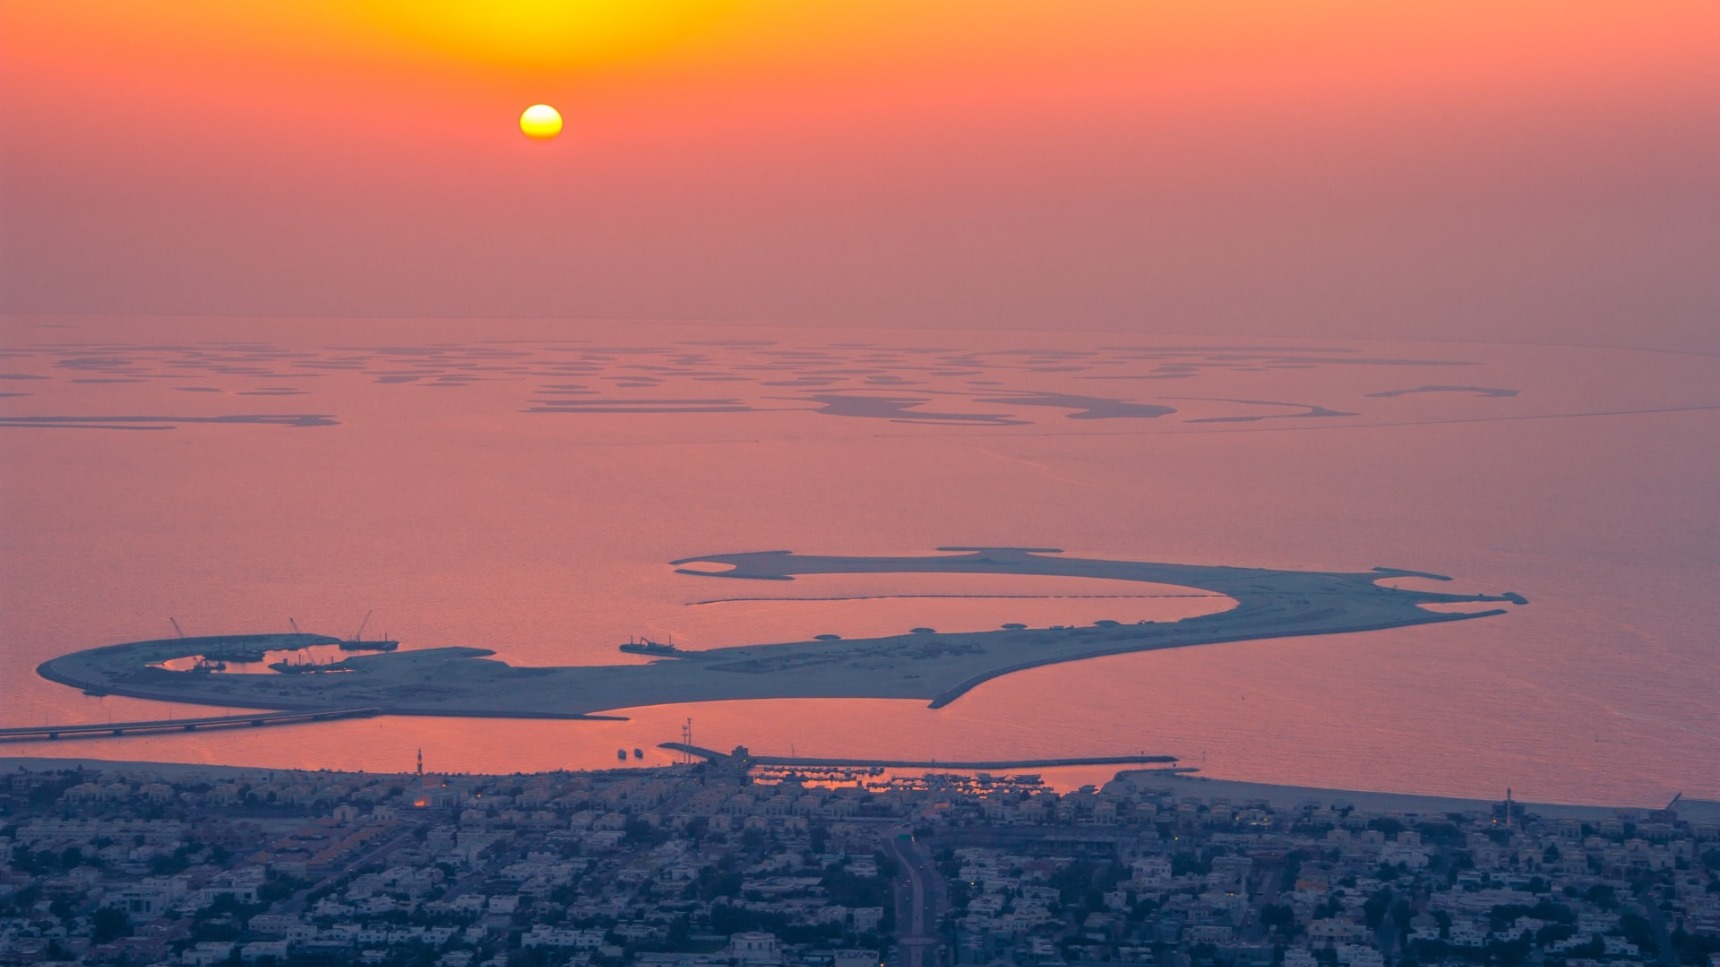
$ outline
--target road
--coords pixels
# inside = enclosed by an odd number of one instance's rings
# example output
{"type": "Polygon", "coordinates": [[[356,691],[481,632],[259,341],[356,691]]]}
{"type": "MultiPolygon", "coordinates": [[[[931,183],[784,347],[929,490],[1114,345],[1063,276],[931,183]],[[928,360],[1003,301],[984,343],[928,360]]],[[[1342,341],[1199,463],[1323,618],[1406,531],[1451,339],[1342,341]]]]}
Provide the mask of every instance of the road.
{"type": "Polygon", "coordinates": [[[1247,917],[1242,927],[1242,939],[1248,943],[1258,944],[1267,941],[1269,929],[1261,920],[1260,911],[1265,906],[1276,902],[1282,886],[1283,870],[1273,867],[1267,867],[1253,872],[1252,896],[1247,917]]]}
{"type": "MultiPolygon", "coordinates": [[[[365,864],[379,859],[400,846],[413,836],[414,827],[407,826],[381,844],[372,848],[343,866],[343,868],[326,876],[313,885],[301,889],[291,897],[283,901],[274,911],[295,915],[303,912],[308,897],[314,890],[332,885],[348,872],[365,864]]],[[[187,916],[170,922],[165,933],[160,936],[160,942],[167,945],[189,940],[197,921],[187,916]]]]}
{"type": "Polygon", "coordinates": [[[940,942],[938,928],[944,905],[942,880],[929,853],[913,837],[911,830],[905,827],[886,828],[883,837],[884,850],[899,866],[896,888],[897,923],[896,940],[900,963],[906,967],[935,967],[939,962],[938,951],[940,942]]]}
{"type": "Polygon", "coordinates": [[[382,842],[367,849],[363,852],[350,857],[313,884],[300,890],[291,897],[281,903],[280,912],[291,914],[301,914],[307,905],[308,898],[313,892],[332,887],[344,877],[359,869],[383,859],[410,840],[414,838],[417,827],[417,823],[403,823],[400,828],[382,842]]]}
{"type": "Polygon", "coordinates": [[[1676,947],[1673,943],[1663,915],[1659,907],[1657,892],[1652,880],[1642,879],[1634,885],[1635,900],[1641,914],[1647,921],[1653,933],[1657,949],[1641,951],[1646,956],[1656,957],[1664,967],[1678,967],[1679,961],[1676,947]]]}

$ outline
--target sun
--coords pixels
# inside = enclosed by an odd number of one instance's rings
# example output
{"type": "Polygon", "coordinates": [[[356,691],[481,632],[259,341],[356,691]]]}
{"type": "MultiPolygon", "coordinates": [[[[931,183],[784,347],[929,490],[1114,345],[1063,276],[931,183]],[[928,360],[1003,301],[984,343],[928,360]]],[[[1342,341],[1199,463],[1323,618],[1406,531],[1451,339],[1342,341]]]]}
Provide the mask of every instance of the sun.
{"type": "Polygon", "coordinates": [[[563,121],[559,112],[552,106],[540,103],[531,105],[521,114],[519,122],[521,131],[529,138],[536,140],[550,140],[556,138],[562,131],[563,121]]]}

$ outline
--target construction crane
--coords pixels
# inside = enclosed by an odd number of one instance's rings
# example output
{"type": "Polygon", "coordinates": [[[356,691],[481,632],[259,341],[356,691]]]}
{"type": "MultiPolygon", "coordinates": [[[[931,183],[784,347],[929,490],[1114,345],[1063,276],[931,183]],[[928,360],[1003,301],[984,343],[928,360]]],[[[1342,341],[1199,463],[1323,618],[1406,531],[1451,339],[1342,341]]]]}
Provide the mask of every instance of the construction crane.
{"type": "Polygon", "coordinates": [[[174,617],[170,616],[169,620],[179,638],[183,638],[187,637],[185,633],[174,617]]]}
{"type": "Polygon", "coordinates": [[[301,630],[297,624],[295,619],[289,616],[289,624],[294,634],[302,634],[301,630]]]}
{"type": "Polygon", "coordinates": [[[368,611],[357,630],[352,636],[350,640],[354,641],[358,641],[362,640],[362,634],[373,613],[373,609],[368,611]]]}

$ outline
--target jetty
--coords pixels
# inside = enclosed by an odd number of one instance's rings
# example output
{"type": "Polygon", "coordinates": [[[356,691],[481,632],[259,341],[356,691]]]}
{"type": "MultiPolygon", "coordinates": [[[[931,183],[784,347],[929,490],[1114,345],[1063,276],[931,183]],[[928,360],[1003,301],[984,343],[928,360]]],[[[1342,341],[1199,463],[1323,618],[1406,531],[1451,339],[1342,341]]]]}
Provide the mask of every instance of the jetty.
{"type": "Polygon", "coordinates": [[[698,757],[710,762],[742,766],[781,767],[823,769],[862,768],[893,769],[944,769],[960,771],[1012,771],[1024,769],[1093,766],[1159,764],[1170,765],[1180,761],[1173,755],[1129,755],[1039,759],[962,761],[808,757],[755,755],[742,747],[729,754],[681,742],[659,743],[658,748],[698,757]]]}

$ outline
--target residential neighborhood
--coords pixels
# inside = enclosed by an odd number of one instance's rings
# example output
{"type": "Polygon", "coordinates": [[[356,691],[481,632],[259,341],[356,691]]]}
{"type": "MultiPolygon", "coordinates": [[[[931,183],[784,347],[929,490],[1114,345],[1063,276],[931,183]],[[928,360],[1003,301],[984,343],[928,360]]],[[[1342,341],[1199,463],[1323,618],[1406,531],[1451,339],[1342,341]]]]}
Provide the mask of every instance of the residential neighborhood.
{"type": "Polygon", "coordinates": [[[1709,810],[1537,810],[1509,800],[1454,809],[1360,807],[1338,799],[1245,798],[1204,793],[1201,781],[1142,771],[1060,793],[1034,775],[804,775],[748,769],[744,755],[724,763],[509,776],[401,775],[100,764],[0,772],[0,965],[401,965],[530,967],[710,964],[858,967],[886,964],[1156,964],[1169,967],[1429,967],[1443,964],[1720,966],[1720,825],[1709,810]]]}

